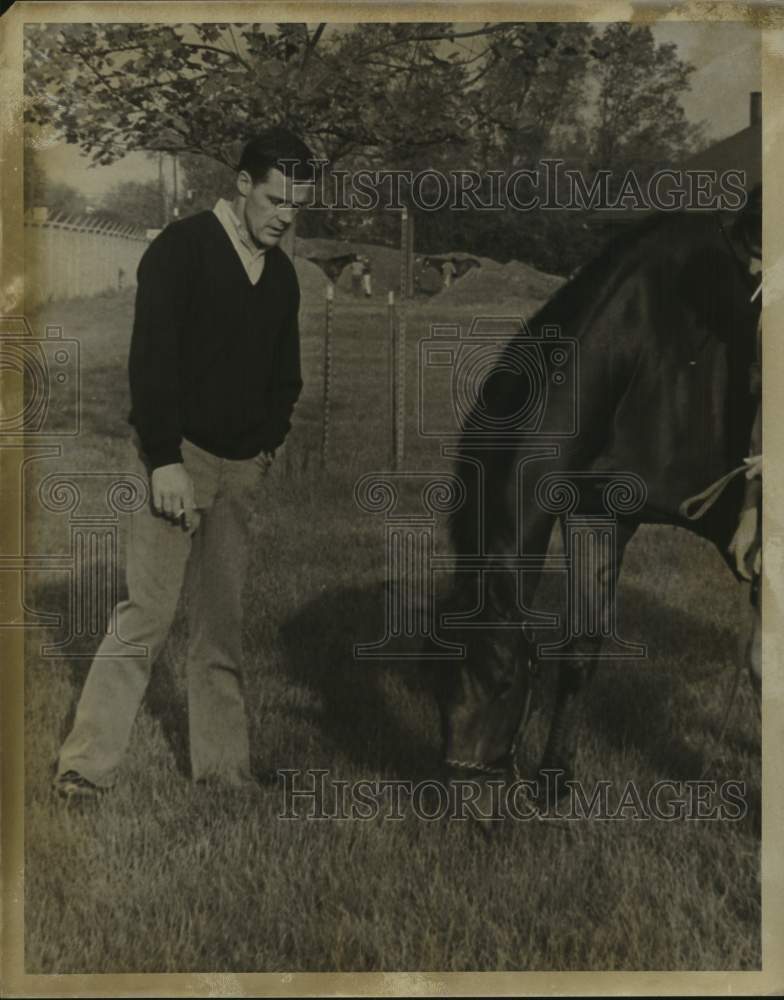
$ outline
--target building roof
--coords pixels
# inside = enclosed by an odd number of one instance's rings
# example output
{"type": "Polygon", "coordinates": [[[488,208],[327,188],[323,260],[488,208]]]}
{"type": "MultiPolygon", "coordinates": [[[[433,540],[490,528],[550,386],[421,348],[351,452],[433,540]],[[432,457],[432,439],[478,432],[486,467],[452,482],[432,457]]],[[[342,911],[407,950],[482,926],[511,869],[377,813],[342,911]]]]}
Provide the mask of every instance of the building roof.
{"type": "Polygon", "coordinates": [[[683,167],[686,170],[715,170],[719,172],[731,170],[743,170],[746,175],[745,187],[748,192],[762,180],[762,156],[761,123],[755,123],[732,135],[712,145],[703,151],[687,159],[683,167]]]}
{"type": "MultiPolygon", "coordinates": [[[[761,122],[755,121],[744,129],[711,145],[704,150],[689,157],[681,165],[673,164],[671,168],[685,172],[712,170],[719,175],[729,170],[742,171],[745,176],[744,188],[749,193],[762,179],[762,155],[761,122]]],[[[655,209],[641,210],[632,208],[598,209],[591,214],[590,222],[623,222],[638,221],[652,213],[655,209]]],[[[663,197],[676,185],[662,182],[658,190],[663,197]]]]}

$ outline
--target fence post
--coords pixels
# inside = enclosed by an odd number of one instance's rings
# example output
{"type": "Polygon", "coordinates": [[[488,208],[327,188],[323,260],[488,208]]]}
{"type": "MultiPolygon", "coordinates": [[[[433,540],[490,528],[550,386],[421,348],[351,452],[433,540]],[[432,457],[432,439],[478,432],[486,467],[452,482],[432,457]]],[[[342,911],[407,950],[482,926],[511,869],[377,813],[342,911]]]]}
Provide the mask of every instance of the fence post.
{"type": "Polygon", "coordinates": [[[395,436],[394,467],[396,471],[402,469],[404,460],[405,432],[405,395],[406,335],[406,299],[409,294],[409,259],[411,244],[410,232],[411,218],[408,209],[404,207],[401,213],[401,230],[400,295],[400,304],[397,312],[396,335],[396,381],[394,401],[395,411],[394,432],[395,436]]]}
{"type": "Polygon", "coordinates": [[[326,464],[326,460],[329,435],[330,398],[331,382],[331,338],[332,314],[334,295],[334,285],[328,281],[326,288],[326,301],[323,360],[323,400],[322,423],[321,463],[323,468],[326,464]]]}
{"type": "Polygon", "coordinates": [[[406,263],[407,271],[407,275],[406,298],[414,298],[414,256],[415,234],[415,217],[412,211],[408,218],[408,239],[406,251],[407,255],[406,263]]]}
{"type": "Polygon", "coordinates": [[[57,257],[57,246],[60,239],[58,229],[53,225],[49,228],[42,228],[39,232],[34,231],[36,242],[39,238],[44,241],[46,256],[46,265],[42,273],[36,274],[37,290],[37,296],[39,300],[43,299],[42,289],[53,290],[55,282],[55,273],[57,257]]]}
{"type": "Polygon", "coordinates": [[[406,376],[406,307],[404,301],[400,306],[396,328],[397,332],[398,369],[397,382],[397,392],[396,409],[397,407],[395,470],[402,470],[404,462],[405,434],[406,376]]]}
{"type": "Polygon", "coordinates": [[[400,253],[400,297],[401,301],[405,299],[407,295],[408,273],[408,266],[407,262],[409,242],[408,234],[409,218],[408,208],[403,207],[401,214],[400,253]]]}
{"type": "Polygon", "coordinates": [[[396,468],[396,444],[397,440],[396,421],[396,394],[397,390],[396,363],[397,354],[396,345],[395,294],[391,289],[388,293],[387,316],[388,356],[390,432],[391,438],[391,465],[396,468]]]}

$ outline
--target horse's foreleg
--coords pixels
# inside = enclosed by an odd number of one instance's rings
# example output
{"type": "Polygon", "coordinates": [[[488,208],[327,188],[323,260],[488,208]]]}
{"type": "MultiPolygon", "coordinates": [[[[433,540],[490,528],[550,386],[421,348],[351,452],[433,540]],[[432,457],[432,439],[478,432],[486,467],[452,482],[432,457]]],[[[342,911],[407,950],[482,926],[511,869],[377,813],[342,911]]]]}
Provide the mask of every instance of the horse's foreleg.
{"type": "MultiPolygon", "coordinates": [[[[563,772],[561,781],[572,780],[574,776],[584,691],[595,671],[600,655],[602,640],[611,632],[615,622],[614,605],[617,581],[624,551],[635,529],[634,525],[616,524],[616,544],[595,549],[591,574],[581,572],[581,568],[573,563],[568,573],[579,573],[580,584],[575,590],[580,607],[588,610],[587,618],[595,624],[584,635],[575,636],[568,644],[564,652],[569,655],[558,662],[558,677],[554,712],[539,774],[548,771],[563,772]]],[[[550,781],[547,786],[551,798],[554,790],[550,781]]]]}
{"type": "Polygon", "coordinates": [[[559,663],[555,706],[549,734],[540,769],[541,776],[547,771],[562,772],[562,780],[572,780],[574,775],[579,726],[581,721],[582,695],[596,668],[596,656],[599,647],[597,643],[593,648],[585,649],[585,659],[559,663]]]}

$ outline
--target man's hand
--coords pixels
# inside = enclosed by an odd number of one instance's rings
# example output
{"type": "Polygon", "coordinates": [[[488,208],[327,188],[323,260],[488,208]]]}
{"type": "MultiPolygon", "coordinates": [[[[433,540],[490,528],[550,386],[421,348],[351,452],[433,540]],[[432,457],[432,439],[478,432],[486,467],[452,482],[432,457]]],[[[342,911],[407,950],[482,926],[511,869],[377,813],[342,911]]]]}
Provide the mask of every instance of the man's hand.
{"type": "Polygon", "coordinates": [[[734,562],[737,573],[745,580],[751,580],[753,572],[759,572],[761,555],[761,548],[758,544],[758,510],[756,506],[751,506],[742,511],[736,531],[728,547],[728,551],[734,562]],[[754,557],[754,565],[748,565],[752,556],[754,557]]]}
{"type": "Polygon", "coordinates": [[[267,451],[263,451],[255,458],[263,473],[267,473],[272,465],[275,455],[274,451],[269,452],[267,451]]]}
{"type": "Polygon", "coordinates": [[[761,477],[762,473],[762,454],[751,456],[744,459],[744,462],[747,466],[747,470],[745,474],[746,479],[750,480],[754,478],[761,477]]]}
{"type": "Polygon", "coordinates": [[[175,521],[183,517],[186,529],[190,530],[191,526],[195,524],[194,515],[194,493],[192,480],[182,463],[177,463],[158,467],[153,470],[151,481],[153,507],[157,512],[175,521]]]}

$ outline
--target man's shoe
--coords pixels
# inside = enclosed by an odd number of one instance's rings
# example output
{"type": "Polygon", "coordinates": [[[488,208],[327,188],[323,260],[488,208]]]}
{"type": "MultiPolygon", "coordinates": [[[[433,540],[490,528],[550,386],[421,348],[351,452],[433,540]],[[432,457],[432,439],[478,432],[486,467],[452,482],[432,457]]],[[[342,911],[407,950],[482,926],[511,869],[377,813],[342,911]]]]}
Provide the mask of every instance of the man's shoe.
{"type": "Polygon", "coordinates": [[[69,803],[86,803],[96,801],[104,791],[74,770],[69,770],[56,778],[54,782],[54,789],[59,797],[69,803]]]}

